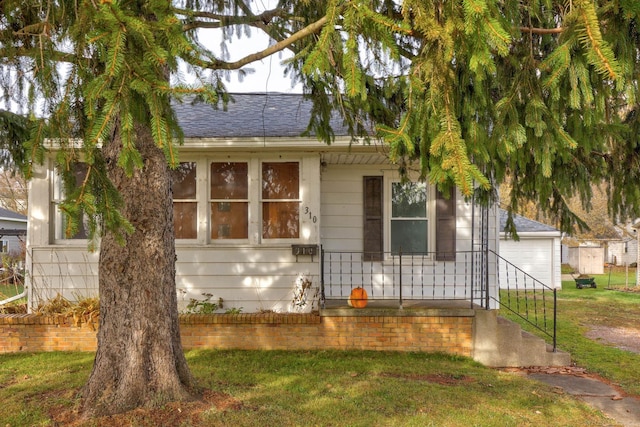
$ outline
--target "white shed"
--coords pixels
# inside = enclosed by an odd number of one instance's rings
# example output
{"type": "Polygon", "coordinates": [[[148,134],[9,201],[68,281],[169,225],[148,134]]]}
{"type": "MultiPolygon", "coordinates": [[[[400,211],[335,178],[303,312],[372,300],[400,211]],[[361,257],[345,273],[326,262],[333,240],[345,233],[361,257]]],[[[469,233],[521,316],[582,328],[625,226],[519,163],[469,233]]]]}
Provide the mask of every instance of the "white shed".
{"type": "Polygon", "coordinates": [[[514,214],[514,219],[516,230],[520,240],[517,241],[511,238],[504,232],[507,218],[507,212],[500,209],[500,230],[499,253],[501,257],[535,279],[552,288],[561,288],[561,232],[555,228],[539,222],[514,214]]]}

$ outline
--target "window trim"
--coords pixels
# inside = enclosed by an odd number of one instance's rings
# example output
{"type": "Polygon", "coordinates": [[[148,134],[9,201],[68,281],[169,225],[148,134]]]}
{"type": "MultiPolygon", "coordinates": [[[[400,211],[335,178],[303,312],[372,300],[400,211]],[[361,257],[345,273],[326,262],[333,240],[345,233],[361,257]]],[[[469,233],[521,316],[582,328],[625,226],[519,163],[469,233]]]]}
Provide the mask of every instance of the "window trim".
{"type": "MultiPolygon", "coordinates": [[[[385,260],[393,260],[399,256],[392,254],[391,243],[392,201],[392,185],[401,181],[400,174],[396,171],[385,171],[383,187],[384,188],[383,201],[384,215],[383,213],[384,240],[383,244],[385,256],[385,260]]],[[[427,214],[426,218],[427,224],[427,251],[425,255],[415,255],[430,261],[436,261],[436,213],[435,205],[436,189],[434,185],[426,182],[427,196],[427,214]]],[[[411,175],[410,180],[417,183],[417,176],[411,175]]],[[[403,260],[407,259],[410,263],[413,256],[403,256],[403,260]]]]}
{"type": "Polygon", "coordinates": [[[251,242],[252,230],[252,219],[254,216],[252,210],[255,204],[251,199],[253,188],[252,177],[252,165],[253,159],[244,157],[222,157],[208,156],[204,159],[206,172],[205,185],[203,191],[204,195],[206,216],[200,221],[205,221],[206,225],[204,232],[206,233],[203,240],[210,246],[220,246],[246,244],[251,242]],[[247,199],[228,199],[234,202],[243,202],[247,203],[247,237],[238,239],[215,239],[211,237],[212,229],[212,223],[211,219],[212,211],[212,204],[220,201],[223,199],[215,199],[211,198],[211,184],[212,180],[211,167],[212,163],[247,163],[247,199]]]}
{"type": "Polygon", "coordinates": [[[176,239],[176,245],[185,246],[197,244],[213,248],[229,246],[242,247],[262,247],[285,246],[305,241],[304,230],[304,221],[302,215],[302,211],[305,200],[304,186],[305,166],[304,156],[298,155],[257,156],[237,155],[217,155],[213,153],[208,153],[198,157],[192,152],[182,158],[180,162],[196,162],[198,219],[198,239],[176,239]],[[211,203],[218,199],[211,199],[210,185],[211,181],[211,163],[247,163],[248,167],[248,200],[236,200],[248,203],[248,237],[244,239],[211,239],[211,203]],[[299,211],[299,236],[295,238],[262,238],[262,163],[290,163],[292,162],[298,163],[298,199],[268,199],[263,201],[289,201],[298,203],[299,211]]]}
{"type": "Polygon", "coordinates": [[[61,174],[58,171],[57,165],[53,159],[49,159],[50,187],[49,214],[49,238],[52,243],[56,245],[67,246],[87,246],[89,240],[88,237],[82,238],[65,238],[63,228],[64,216],[58,207],[64,200],[64,192],[61,174]]]}
{"type": "MultiPolygon", "coordinates": [[[[200,173],[200,163],[196,159],[186,158],[188,159],[183,159],[178,163],[195,163],[196,170],[195,179],[195,199],[179,199],[173,198],[171,203],[175,204],[176,200],[179,203],[196,203],[196,238],[181,238],[175,237],[175,242],[187,242],[192,243],[198,241],[199,231],[199,203],[198,199],[199,197],[200,187],[199,183],[200,181],[199,177],[200,173]]],[[[174,231],[174,237],[175,235],[175,229],[174,231]]],[[[175,218],[174,223],[175,225],[175,218]]]]}
{"type": "Polygon", "coordinates": [[[290,244],[302,241],[302,207],[303,201],[302,197],[303,193],[302,189],[303,177],[303,162],[301,158],[285,157],[280,156],[279,158],[267,157],[254,159],[258,162],[257,187],[257,195],[258,220],[257,222],[258,228],[256,232],[258,233],[259,244],[290,244]],[[298,163],[298,199],[264,199],[262,195],[262,181],[263,165],[266,163],[298,163]],[[274,203],[281,202],[298,203],[298,237],[290,238],[265,238],[263,234],[263,204],[270,202],[274,203]]]}

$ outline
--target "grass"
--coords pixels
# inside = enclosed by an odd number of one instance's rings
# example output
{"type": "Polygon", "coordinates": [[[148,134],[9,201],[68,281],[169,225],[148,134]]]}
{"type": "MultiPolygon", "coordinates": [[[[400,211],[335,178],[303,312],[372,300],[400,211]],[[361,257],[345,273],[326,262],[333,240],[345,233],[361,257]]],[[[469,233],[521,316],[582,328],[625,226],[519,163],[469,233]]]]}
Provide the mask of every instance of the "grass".
{"type": "MultiPolygon", "coordinates": [[[[516,374],[489,369],[465,358],[438,354],[370,352],[351,352],[211,351],[200,350],[187,352],[189,364],[200,385],[233,403],[228,405],[207,401],[196,417],[176,419],[181,408],[160,408],[146,414],[136,411],[115,419],[91,421],[81,425],[156,426],[160,415],[167,425],[192,426],[299,426],[303,425],[344,426],[574,426],[577,419],[582,426],[610,425],[608,420],[584,404],[545,385],[516,374]]],[[[93,358],[93,353],[0,354],[0,418],[5,426],[41,426],[56,425],[55,414],[72,413],[78,402],[79,389],[89,376],[93,358]]]]}
{"type": "MultiPolygon", "coordinates": [[[[164,407],[142,412],[136,411],[116,418],[75,424],[85,426],[153,426],[157,425],[196,426],[288,426],[311,425],[353,426],[454,426],[467,425],[490,426],[571,426],[575,425],[594,426],[610,425],[610,421],[583,404],[545,385],[531,381],[522,376],[486,368],[468,359],[448,355],[416,353],[352,352],[210,351],[188,351],[187,358],[199,385],[215,394],[216,399],[205,399],[194,416],[181,407],[164,407]]],[[[640,321],[640,294],[604,289],[610,275],[596,276],[597,288],[576,289],[574,281],[566,281],[558,295],[558,345],[562,350],[569,351],[577,364],[618,384],[629,394],[640,395],[640,356],[585,337],[591,325],[636,328],[640,321]]],[[[93,360],[93,353],[19,353],[0,356],[0,418],[4,427],[69,425],[61,414],[72,414],[79,403],[79,393],[90,372],[93,360]]]]}
{"type": "Polygon", "coordinates": [[[0,281],[0,300],[14,296],[23,292],[23,286],[18,284],[2,283],[0,281]]]}
{"type": "MultiPolygon", "coordinates": [[[[637,329],[640,324],[640,293],[628,292],[605,288],[610,275],[595,275],[597,288],[576,289],[575,281],[563,281],[562,291],[557,292],[558,306],[557,342],[560,349],[570,353],[575,363],[591,372],[596,373],[618,384],[628,393],[640,396],[640,384],[637,379],[640,378],[640,354],[619,349],[602,341],[589,339],[584,335],[593,327],[628,328],[637,329]]],[[[523,327],[533,333],[537,332],[523,324],[523,327]]],[[[511,317],[503,310],[500,315],[511,317]]]]}
{"type": "MultiPolygon", "coordinates": [[[[5,281],[0,281],[0,301],[14,296],[19,294],[23,292],[24,287],[20,284],[12,284],[5,281]]],[[[26,312],[26,298],[21,298],[21,299],[14,301],[4,305],[0,306],[0,314],[14,313],[19,312],[26,312]]]]}
{"type": "Polygon", "coordinates": [[[637,286],[636,273],[636,268],[630,268],[626,269],[622,267],[614,267],[610,268],[605,268],[605,274],[601,275],[594,275],[599,286],[614,288],[622,288],[626,287],[633,288],[637,286]]]}

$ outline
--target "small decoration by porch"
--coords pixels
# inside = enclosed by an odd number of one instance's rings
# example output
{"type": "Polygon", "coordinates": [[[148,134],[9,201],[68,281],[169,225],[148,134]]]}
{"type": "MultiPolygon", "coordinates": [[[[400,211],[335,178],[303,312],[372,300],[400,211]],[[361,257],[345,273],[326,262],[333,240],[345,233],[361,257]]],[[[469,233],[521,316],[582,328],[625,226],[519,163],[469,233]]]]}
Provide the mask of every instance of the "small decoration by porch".
{"type": "Polygon", "coordinates": [[[316,286],[314,289],[312,280],[308,274],[300,273],[297,277],[294,283],[292,306],[296,312],[306,310],[308,305],[309,300],[311,300],[311,310],[313,310],[317,299],[319,289],[316,286]]]}
{"type": "Polygon", "coordinates": [[[355,287],[351,292],[348,301],[348,305],[355,308],[366,308],[368,301],[368,297],[367,293],[364,288],[360,287],[355,287]]]}

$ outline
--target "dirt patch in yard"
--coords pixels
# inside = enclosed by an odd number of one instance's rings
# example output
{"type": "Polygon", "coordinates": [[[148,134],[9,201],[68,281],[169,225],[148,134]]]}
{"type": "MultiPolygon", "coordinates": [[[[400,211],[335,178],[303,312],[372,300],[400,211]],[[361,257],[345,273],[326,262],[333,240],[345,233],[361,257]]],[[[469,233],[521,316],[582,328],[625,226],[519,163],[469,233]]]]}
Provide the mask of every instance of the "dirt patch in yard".
{"type": "Polygon", "coordinates": [[[225,393],[208,390],[198,399],[188,402],[171,402],[159,408],[140,408],[121,414],[86,420],[81,418],[77,412],[67,406],[53,407],[49,412],[55,426],[76,427],[120,427],[131,426],[146,427],[194,425],[200,425],[202,414],[211,411],[223,412],[228,411],[255,410],[240,401],[225,393]]]}
{"type": "Polygon", "coordinates": [[[597,325],[590,325],[589,330],[585,335],[587,338],[608,344],[620,349],[629,351],[640,354],[640,329],[629,328],[625,327],[612,327],[597,325]]]}

